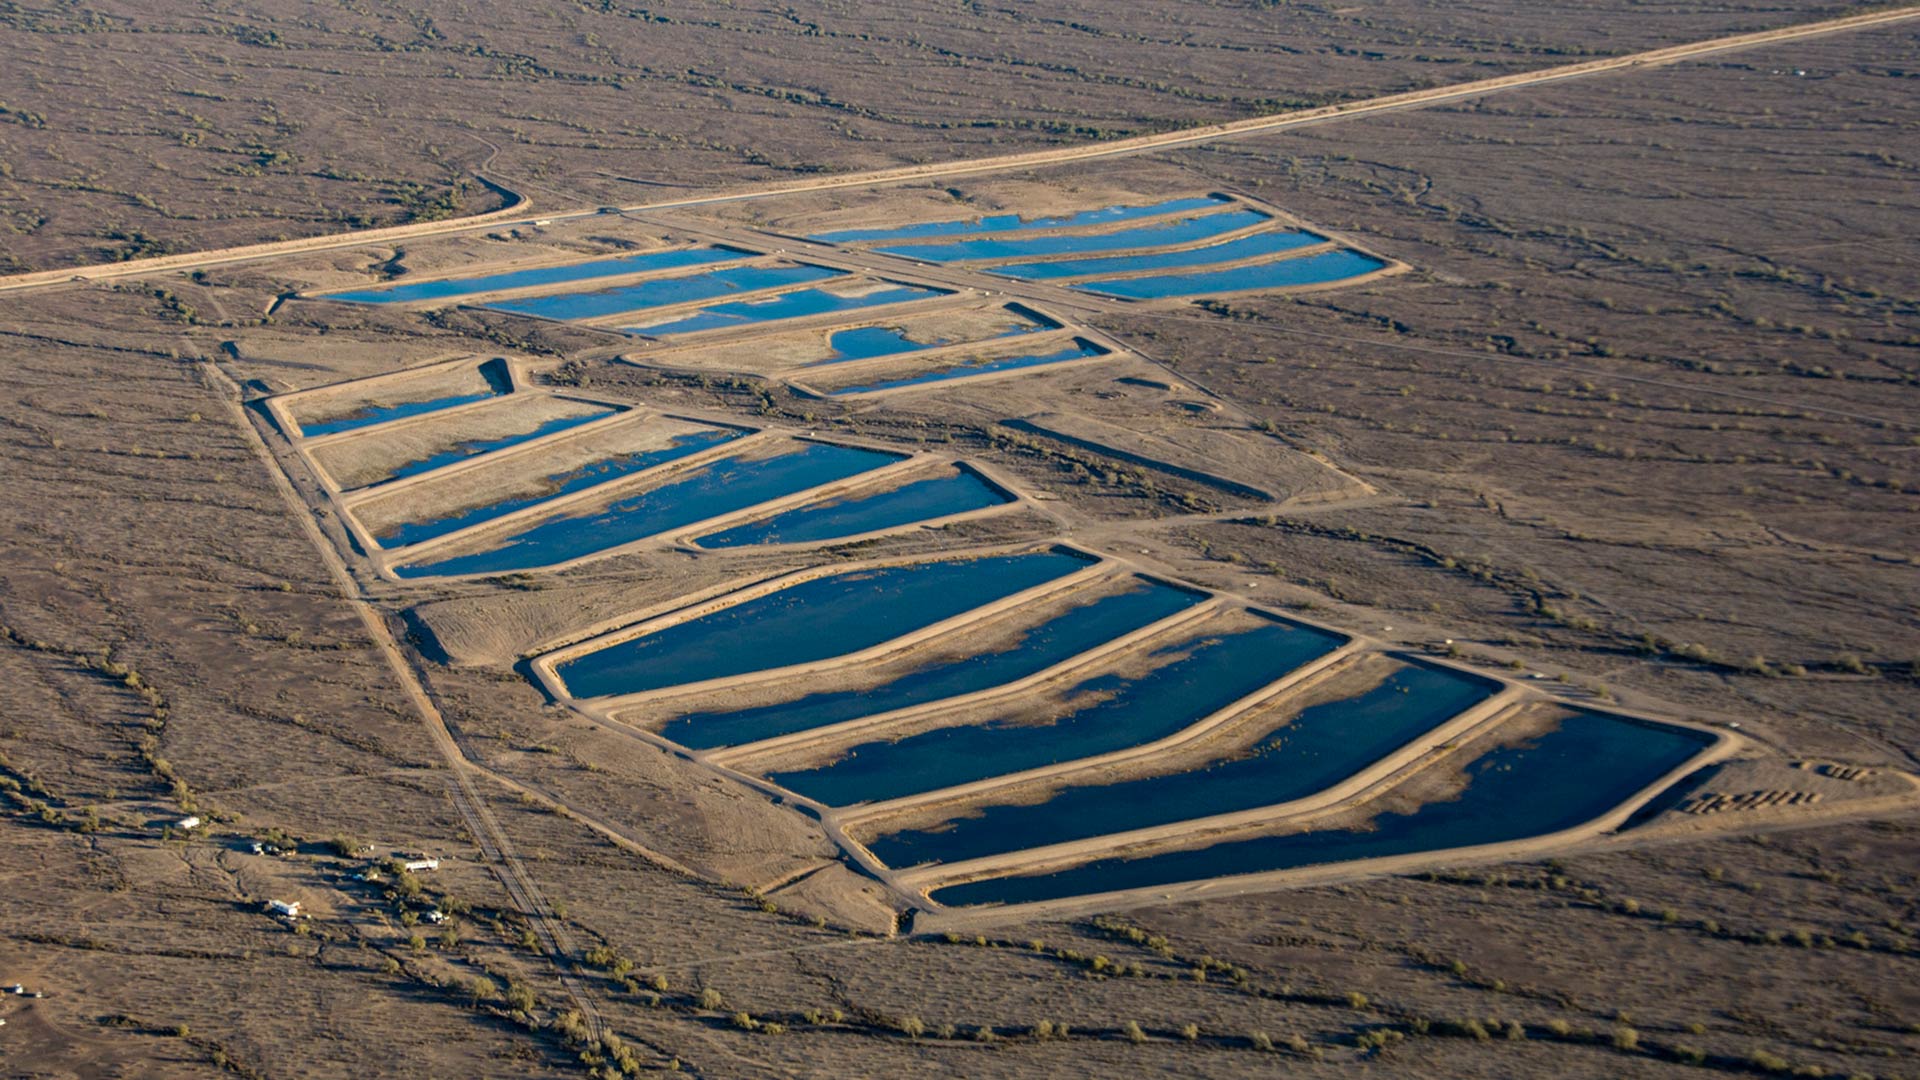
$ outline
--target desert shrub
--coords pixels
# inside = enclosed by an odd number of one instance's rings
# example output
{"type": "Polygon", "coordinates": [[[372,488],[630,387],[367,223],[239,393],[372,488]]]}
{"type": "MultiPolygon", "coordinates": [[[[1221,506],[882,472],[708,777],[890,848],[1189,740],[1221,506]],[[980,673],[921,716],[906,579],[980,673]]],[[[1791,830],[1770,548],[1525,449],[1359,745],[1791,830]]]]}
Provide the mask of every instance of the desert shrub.
{"type": "Polygon", "coordinates": [[[701,989],[696,999],[698,1006],[709,1011],[721,1008],[724,1003],[724,995],[715,988],[709,986],[701,989]]]}

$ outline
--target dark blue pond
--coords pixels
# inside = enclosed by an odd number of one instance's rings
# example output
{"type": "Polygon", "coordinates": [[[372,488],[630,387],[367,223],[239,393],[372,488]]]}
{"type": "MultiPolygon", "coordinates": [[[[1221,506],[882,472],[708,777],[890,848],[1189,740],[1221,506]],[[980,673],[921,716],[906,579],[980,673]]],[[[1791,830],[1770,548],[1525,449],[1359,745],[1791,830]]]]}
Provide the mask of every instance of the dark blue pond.
{"type": "Polygon", "coordinates": [[[829,396],[841,396],[951,380],[1001,371],[1049,365],[1103,354],[1108,350],[1083,339],[1077,339],[1073,345],[1051,353],[967,359],[922,374],[840,388],[829,392],[829,396]]]}
{"type": "Polygon", "coordinates": [[[567,265],[524,270],[477,277],[442,280],[331,294],[330,299],[361,303],[397,303],[448,298],[633,274],[747,257],[755,253],[725,248],[690,248],[621,257],[567,265]]]}
{"type": "Polygon", "coordinates": [[[571,560],[868,471],[900,460],[900,455],[823,443],[805,443],[795,450],[770,457],[745,460],[732,456],[692,469],[683,476],[644,493],[613,501],[603,510],[577,517],[562,510],[520,531],[496,548],[425,564],[394,567],[394,573],[403,578],[517,571],[571,560]]]}
{"type": "Polygon", "coordinates": [[[1144,579],[1134,579],[1130,588],[1079,605],[1029,629],[1009,649],[933,664],[867,690],[814,693],[789,702],[737,711],[688,714],[667,724],[659,733],[686,746],[699,749],[742,744],[953,697],[1017,681],[1194,606],[1206,597],[1202,594],[1144,579]]]}
{"type": "Polygon", "coordinates": [[[903,245],[879,248],[884,253],[931,262],[946,262],[966,260],[1034,258],[1055,255],[1108,252],[1147,247],[1192,243],[1257,225],[1271,219],[1258,211],[1241,210],[1217,213],[1181,221],[1097,234],[1078,234],[1005,239],[989,238],[938,244],[903,245]]]}
{"type": "Polygon", "coordinates": [[[658,279],[587,293],[572,293],[499,301],[488,305],[491,309],[561,320],[587,319],[675,304],[693,302],[736,293],[795,285],[840,276],[845,272],[815,265],[739,266],[690,276],[658,279]]]}
{"type": "Polygon", "coordinates": [[[663,324],[624,328],[627,332],[655,336],[663,336],[809,316],[949,295],[947,291],[928,288],[896,287],[853,296],[835,294],[822,289],[810,288],[757,301],[741,301],[705,308],[687,317],[663,324]]]}
{"type": "Polygon", "coordinates": [[[554,418],[526,431],[490,439],[472,440],[460,443],[444,451],[404,464],[392,472],[390,479],[397,479],[422,473],[476,456],[520,444],[608,416],[610,411],[597,411],[554,418]]]}
{"type": "Polygon", "coordinates": [[[558,672],[575,698],[626,694],[801,664],[857,652],[1044,583],[1086,569],[1089,559],[1063,550],[922,563],[840,573],[814,579],[578,657],[559,665],[558,672]]]}
{"type": "Polygon", "coordinates": [[[1377,271],[1386,264],[1362,253],[1342,249],[1264,264],[1183,275],[1163,275],[1108,281],[1092,281],[1070,287],[1080,290],[1133,299],[1163,298],[1264,288],[1279,288],[1335,282],[1377,271]]]}
{"type": "Polygon", "coordinates": [[[929,731],[892,742],[876,741],[855,746],[836,762],[811,769],[769,774],[772,781],[830,806],[886,800],[1131,747],[1172,735],[1343,643],[1338,635],[1275,621],[1249,630],[1165,646],[1149,654],[1161,665],[1134,679],[1110,674],[1083,680],[1066,692],[1067,699],[1086,694],[1086,700],[1046,723],[1024,723],[1011,719],[929,731]]]}
{"type": "Polygon", "coordinates": [[[302,437],[309,438],[372,426],[400,419],[440,411],[510,393],[512,389],[511,377],[504,362],[497,359],[482,363],[477,370],[487,384],[487,390],[468,394],[460,394],[390,405],[369,406],[343,416],[324,421],[299,424],[302,437]]]}
{"type": "Polygon", "coordinates": [[[1556,832],[1591,821],[1704,749],[1708,742],[1699,734],[1635,723],[1598,714],[1576,713],[1547,735],[1481,755],[1465,769],[1469,784],[1457,798],[1420,807],[1409,813],[1383,813],[1363,829],[1316,831],[1220,843],[1203,848],[1132,859],[1103,859],[1052,874],[985,880],[938,890],[932,898],[950,906],[1023,902],[1332,863],[1517,840],[1556,832]]]}
{"type": "Polygon", "coordinates": [[[1312,233],[1299,231],[1276,231],[1261,233],[1202,248],[1159,253],[1009,265],[991,268],[991,273],[1028,280],[1038,280],[1230,262],[1279,254],[1324,242],[1325,238],[1312,233]]]}
{"type": "Polygon", "coordinates": [[[400,547],[445,535],[460,529],[504,516],[514,511],[684,457],[743,435],[741,429],[713,429],[679,436],[663,447],[616,456],[568,471],[546,477],[547,486],[537,494],[494,502],[430,521],[403,523],[375,535],[385,548],[400,547]]]}
{"type": "Polygon", "coordinates": [[[797,507],[761,521],[742,525],[698,539],[700,547],[725,548],[763,544],[818,542],[880,530],[1010,502],[1013,498],[969,469],[954,468],[941,475],[904,484],[896,488],[797,507]]]}
{"type": "Polygon", "coordinates": [[[1089,227],[1156,215],[1214,209],[1231,201],[1216,197],[1196,197],[1177,199],[1147,206],[1116,206],[1081,212],[1070,216],[1036,219],[1027,223],[1017,213],[917,224],[893,228],[849,230],[812,235],[809,239],[830,243],[852,243],[881,240],[906,239],[1032,229],[1089,227]]]}
{"type": "Polygon", "coordinates": [[[1493,694],[1493,684],[1441,669],[1412,667],[1399,671],[1373,690],[1354,698],[1313,705],[1301,711],[1247,751],[1187,772],[1063,790],[1042,804],[988,807],[935,828],[879,836],[866,845],[880,860],[894,866],[962,860],[1290,802],[1339,783],[1493,694]]]}

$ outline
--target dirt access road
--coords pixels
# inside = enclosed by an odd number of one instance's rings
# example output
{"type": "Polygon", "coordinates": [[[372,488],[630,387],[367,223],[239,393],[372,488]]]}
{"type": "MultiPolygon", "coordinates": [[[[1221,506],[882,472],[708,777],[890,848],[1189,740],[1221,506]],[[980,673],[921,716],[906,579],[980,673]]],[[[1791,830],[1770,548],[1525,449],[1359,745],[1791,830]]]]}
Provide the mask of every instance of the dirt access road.
{"type": "MultiPolygon", "coordinates": [[[[1920,7],[1908,6],[1543,69],[1537,71],[1105,143],[934,164],[892,168],[825,178],[774,184],[737,192],[618,207],[622,211],[661,211],[837,189],[1076,163],[1103,158],[1143,154],[1442,103],[1543,84],[1681,62],[1732,51],[1893,24],[1920,17],[1920,7]]],[[[376,243],[391,243],[484,228],[506,218],[524,215],[531,204],[525,193],[516,193],[516,203],[480,216],[137,260],[106,267],[36,272],[0,278],[0,293],[174,271],[376,243]]],[[[555,220],[592,216],[601,210],[569,210],[550,215],[555,220]]],[[[488,184],[513,193],[495,180],[488,184]]]]}

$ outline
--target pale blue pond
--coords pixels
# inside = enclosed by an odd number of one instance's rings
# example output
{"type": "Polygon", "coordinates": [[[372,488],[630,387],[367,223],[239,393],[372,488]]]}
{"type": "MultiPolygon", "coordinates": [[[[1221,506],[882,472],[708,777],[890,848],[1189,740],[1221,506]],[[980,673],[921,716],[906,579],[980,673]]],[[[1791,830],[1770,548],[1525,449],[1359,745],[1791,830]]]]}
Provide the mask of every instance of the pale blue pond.
{"type": "Polygon", "coordinates": [[[298,423],[302,437],[309,438],[372,426],[414,416],[440,411],[510,393],[512,389],[511,377],[504,362],[496,359],[480,365],[478,371],[487,384],[487,390],[388,405],[370,405],[346,415],[322,421],[298,423]]]}
{"type": "Polygon", "coordinates": [[[699,247],[625,256],[561,266],[538,268],[474,277],[405,284],[331,294],[328,299],[371,304],[412,302],[537,287],[750,257],[756,253],[722,247],[699,247]]]}
{"type": "Polygon", "coordinates": [[[1159,253],[1009,265],[991,268],[990,273],[1027,280],[1039,280],[1231,262],[1279,254],[1324,242],[1325,238],[1312,233],[1300,231],[1274,231],[1260,233],[1202,248],[1159,253]]]}
{"type": "Polygon", "coordinates": [[[1040,804],[990,806],[932,828],[879,836],[865,846],[891,866],[957,861],[1290,802],[1337,784],[1488,697],[1498,688],[1493,683],[1439,668],[1408,667],[1358,697],[1312,705],[1284,719],[1254,747],[1185,772],[1061,790],[1040,804]]]}
{"type": "Polygon", "coordinates": [[[490,309],[560,320],[588,319],[682,303],[694,302],[731,294],[783,287],[841,276],[846,272],[820,266],[794,265],[729,267],[696,275],[651,280],[588,293],[571,293],[498,301],[488,305],[490,309]]]}
{"type": "Polygon", "coordinates": [[[1124,590],[1090,599],[1026,630],[1007,648],[932,664],[869,689],[813,693],[792,701],[736,711],[692,713],[668,723],[659,733],[684,745],[698,749],[747,743],[936,701],[1020,680],[1194,606],[1206,598],[1204,594],[1143,578],[1133,578],[1124,590]]]}
{"type": "Polygon", "coordinates": [[[654,336],[663,336],[810,316],[950,295],[945,290],[911,287],[895,287],[854,295],[840,295],[821,289],[811,288],[756,301],[741,301],[704,308],[686,317],[663,324],[623,328],[626,332],[654,336]]]}
{"type": "Polygon", "coordinates": [[[819,577],[571,659],[557,666],[559,674],[574,698],[627,694],[802,664],[860,651],[1089,567],[1090,559],[1064,550],[929,562],[837,573],[819,577]]]}
{"type": "Polygon", "coordinates": [[[812,235],[808,239],[829,243],[855,243],[869,241],[919,238],[993,232],[1094,226],[1158,215],[1215,209],[1226,204],[1231,200],[1214,196],[1177,199],[1145,206],[1116,206],[1080,212],[1070,216],[1024,220],[1018,213],[916,224],[893,228],[848,230],[812,235]]]}
{"type": "Polygon", "coordinates": [[[1377,271],[1386,265],[1382,261],[1355,251],[1342,249],[1263,264],[1183,275],[1163,275],[1107,281],[1091,281],[1070,287],[1079,290],[1132,299],[1165,298],[1268,288],[1280,288],[1331,283],[1377,271]]]}
{"type": "Polygon", "coordinates": [[[829,390],[829,396],[842,396],[952,380],[1002,371],[1050,365],[1105,354],[1108,350],[1083,339],[1076,339],[1074,344],[1051,353],[964,359],[918,374],[829,390]]]}
{"type": "MultiPolygon", "coordinates": [[[[816,367],[854,360],[907,353],[945,346],[955,342],[944,339],[922,342],[909,338],[903,328],[890,326],[869,326],[837,331],[830,336],[829,345],[835,355],[805,366],[816,367]]],[[[1008,308],[1022,319],[1016,326],[981,341],[998,339],[1058,328],[1060,324],[1030,317],[1017,307],[1008,308]]]]}
{"type": "Polygon", "coordinates": [[[509,572],[561,563],[878,468],[900,460],[902,455],[811,441],[774,456],[749,459],[728,457],[694,468],[682,476],[643,493],[616,500],[603,509],[577,516],[564,510],[518,531],[495,548],[423,564],[394,567],[394,573],[403,578],[509,572]]]}
{"type": "Polygon", "coordinates": [[[743,429],[717,428],[678,436],[663,447],[614,456],[566,472],[546,476],[546,485],[538,494],[504,500],[467,509],[455,514],[427,521],[403,523],[376,534],[376,539],[388,549],[417,543],[504,516],[516,510],[682,458],[746,434],[743,429]]]}
{"type": "Polygon", "coordinates": [[[698,539],[698,546],[716,549],[765,544],[820,542],[924,521],[1011,502],[1013,497],[968,468],[952,467],[937,476],[916,480],[891,489],[847,496],[792,509],[763,520],[738,526],[698,539]]]}
{"type": "Polygon", "coordinates": [[[1061,713],[1041,723],[1022,716],[924,732],[892,741],[877,740],[855,746],[834,762],[813,768],[768,774],[771,781],[830,806],[887,800],[1122,749],[1168,737],[1343,644],[1343,638],[1333,633],[1273,620],[1255,628],[1166,645],[1148,654],[1158,665],[1140,676],[1100,675],[1083,680],[1064,692],[1061,713]]]}
{"type": "Polygon", "coordinates": [[[1032,258],[1054,255],[1108,252],[1139,248],[1192,243],[1270,221],[1268,215],[1256,211],[1242,210],[1216,213],[1165,224],[1153,225],[1107,233],[968,240],[937,244],[889,246],[877,249],[886,253],[929,262],[946,262],[967,260],[1032,258]]]}
{"type": "Polygon", "coordinates": [[[1511,841],[1558,832],[1593,820],[1706,749],[1704,735],[1597,714],[1576,712],[1554,730],[1518,745],[1487,751],[1466,766],[1467,787],[1456,796],[1403,813],[1383,812],[1364,827],[1320,830],[1218,843],[1207,847],[1130,859],[1102,859],[1050,874],[984,880],[937,890],[931,898],[951,906],[1022,902],[1397,855],[1511,841]]]}

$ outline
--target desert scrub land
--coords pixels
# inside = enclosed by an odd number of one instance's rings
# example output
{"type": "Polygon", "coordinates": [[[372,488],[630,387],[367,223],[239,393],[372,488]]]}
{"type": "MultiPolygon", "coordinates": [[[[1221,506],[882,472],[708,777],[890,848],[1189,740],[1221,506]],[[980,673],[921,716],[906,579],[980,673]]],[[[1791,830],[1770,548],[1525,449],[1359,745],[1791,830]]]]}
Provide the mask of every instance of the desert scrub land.
{"type": "MultiPolygon", "coordinates": [[[[1533,684],[1569,708],[1633,707],[1739,730],[1812,788],[1867,787],[1916,764],[1913,422],[1916,301],[1909,29],[1878,31],[1174,153],[875,195],[971,213],[1044,188],[1061,207],[1242,190],[1405,262],[1408,272],[1339,290],[1134,306],[1083,299],[1066,314],[1127,347],[1123,359],[868,401],[817,401],[757,373],[744,336],[677,370],[608,335],[475,309],[385,310],[296,295],[495,263],[578,258],[830,217],[858,201],[812,195],[654,221],[609,215],[524,236],[505,231],[0,296],[0,980],[47,996],[0,996],[0,1073],[57,1076],[476,1076],[1162,1073],[1243,1076],[1914,1076],[1920,1044],[1912,809],[1827,821],[1651,807],[1652,841],[1448,866],[1060,915],[939,922],[849,856],[825,821],[650,737],[662,710],[604,722],[555,700],[527,675],[533,658],[752,580],[818,567],[1072,541],[1422,656],[1533,684]],[[645,547],[555,572],[385,581],[266,399],[461,357],[509,356],[537,393],[966,458],[1022,491],[1013,512],[804,551],[645,547]]],[[[499,145],[485,175],[537,199],[639,199],[637,180],[707,186],[1132,131],[1748,28],[1833,10],[1587,6],[1562,11],[1212,5],[1167,12],[942,10],[530,8],[514,48],[504,14],[254,8],[242,16],[16,6],[6,11],[0,191],[15,268],[134,252],[105,222],[189,248],[492,206],[469,172],[499,145]],[[145,124],[175,106],[207,117],[200,142],[145,124]],[[178,185],[149,209],[110,170],[178,185]],[[130,96],[64,92],[124,69],[130,96]],[[368,79],[361,99],[304,91],[338,78],[368,79]],[[76,184],[55,149],[100,173],[76,184]]],[[[426,423],[374,434],[324,463],[358,479],[497,429],[426,423]]],[[[859,691],[895,669],[874,665],[817,684],[859,691]]]]}
{"type": "Polygon", "coordinates": [[[0,14],[0,165],[0,273],[38,270],[478,213],[502,204],[502,185],[548,207],[641,201],[674,191],[1121,136],[1495,74],[1843,13],[1848,4],[1628,5],[1602,0],[1542,12],[1510,2],[1463,17],[1448,8],[1402,2],[1377,8],[1211,3],[1158,11],[1085,3],[1050,6],[1048,12],[924,3],[869,7],[830,2],[762,10],[706,1],[668,11],[621,3],[542,3],[443,10],[260,3],[237,13],[198,3],[168,9],[114,0],[98,4],[16,3],[0,14]]]}

